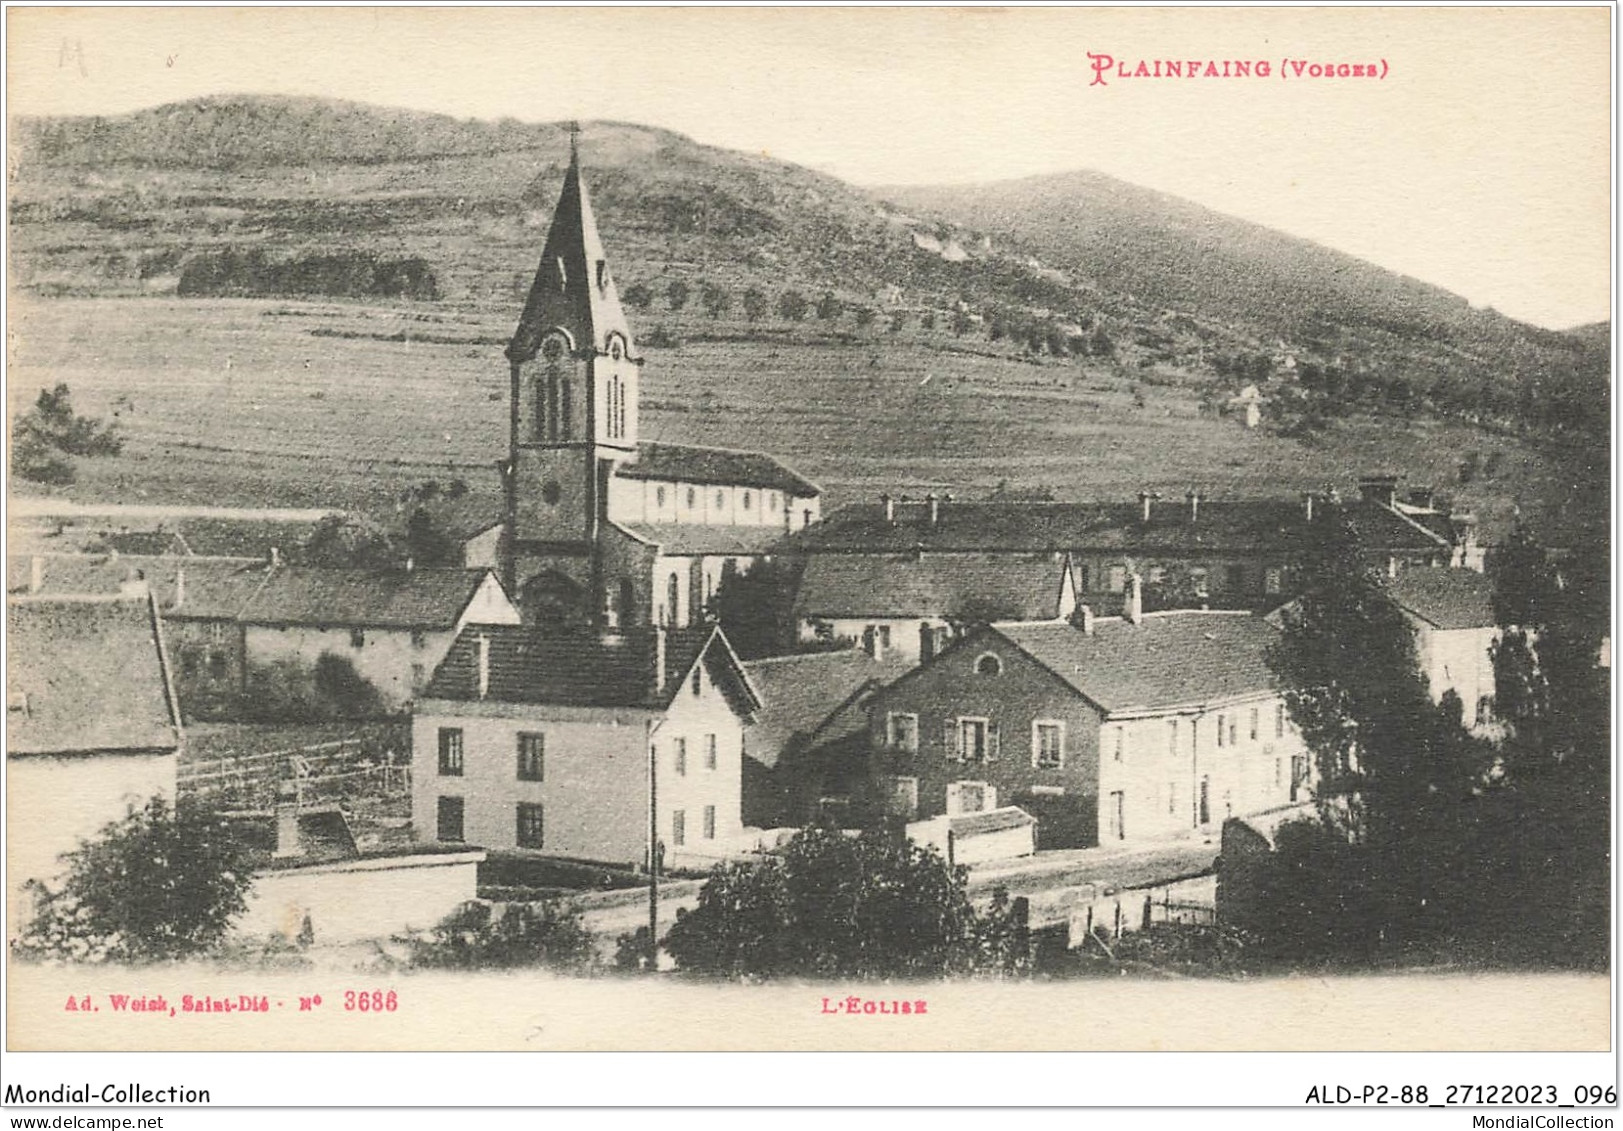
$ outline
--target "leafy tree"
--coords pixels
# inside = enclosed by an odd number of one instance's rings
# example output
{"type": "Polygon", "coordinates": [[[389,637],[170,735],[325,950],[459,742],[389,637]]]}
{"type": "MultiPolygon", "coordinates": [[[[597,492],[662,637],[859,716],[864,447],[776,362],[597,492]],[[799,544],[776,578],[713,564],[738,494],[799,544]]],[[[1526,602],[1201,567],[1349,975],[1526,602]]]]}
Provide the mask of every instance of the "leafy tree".
{"type": "Polygon", "coordinates": [[[653,291],[646,284],[638,282],[627,287],[622,296],[626,301],[639,310],[645,311],[650,308],[654,300],[653,291]]]}
{"type": "Polygon", "coordinates": [[[709,317],[717,318],[731,310],[731,293],[724,288],[713,284],[706,284],[703,289],[702,298],[709,317]]]}
{"type": "Polygon", "coordinates": [[[736,978],[808,977],[822,979],[918,978],[1018,968],[1030,951],[1020,949],[1017,927],[1004,909],[989,924],[971,906],[964,887],[968,869],[949,867],[934,850],[924,849],[898,835],[870,831],[852,838],[838,831],[813,828],[798,833],[778,855],[758,863],[727,863],[715,868],[700,893],[698,906],[675,923],[664,943],[679,969],[713,977],[736,978]]]}
{"type": "Polygon", "coordinates": [[[1452,871],[1461,867],[1467,802],[1485,785],[1492,755],[1485,745],[1467,735],[1460,724],[1462,705],[1454,695],[1435,705],[1416,659],[1414,631],[1387,593],[1382,576],[1365,566],[1351,529],[1333,513],[1315,526],[1322,543],[1301,562],[1304,590],[1268,660],[1284,689],[1291,716],[1317,760],[1320,822],[1354,848],[1359,883],[1366,883],[1379,909],[1377,921],[1387,943],[1445,923],[1450,908],[1443,895],[1452,871]]]}
{"type": "Polygon", "coordinates": [[[818,301],[816,308],[817,317],[823,321],[835,321],[840,317],[844,309],[842,302],[832,291],[827,291],[818,301]]]}
{"type": "Polygon", "coordinates": [[[750,322],[758,321],[766,314],[768,307],[768,298],[759,288],[751,287],[742,292],[742,305],[746,318],[750,322]]]}
{"type": "Polygon", "coordinates": [[[810,308],[809,300],[798,290],[790,290],[785,292],[779,297],[778,304],[779,316],[788,321],[799,322],[804,320],[810,308]]]}
{"type": "Polygon", "coordinates": [[[691,289],[685,281],[680,279],[673,279],[667,284],[666,291],[667,300],[672,311],[679,311],[684,308],[690,296],[691,289]]]}
{"type": "Polygon", "coordinates": [[[116,422],[104,426],[95,418],[75,415],[69,385],[60,382],[50,390],[41,390],[33,406],[13,423],[11,465],[13,473],[36,482],[69,483],[76,477],[70,456],[94,457],[120,454],[123,442],[116,422]]]}
{"type": "Polygon", "coordinates": [[[867,328],[875,322],[878,313],[870,307],[863,306],[857,308],[855,312],[855,323],[858,328],[867,328]]]}
{"type": "Polygon", "coordinates": [[[575,907],[559,900],[539,903],[510,903],[498,917],[488,902],[465,903],[425,935],[410,936],[411,962],[420,967],[462,969],[542,967],[576,973],[587,971],[597,963],[594,940],[575,907]]]}
{"type": "Polygon", "coordinates": [[[157,796],[66,855],[67,876],[56,889],[31,878],[39,909],[13,948],[19,955],[79,962],[145,963],[177,960],[209,951],[221,941],[235,919],[244,912],[253,877],[248,852],[221,818],[186,803],[175,809],[157,796]]]}
{"type": "Polygon", "coordinates": [[[456,566],[460,564],[460,549],[456,542],[441,526],[427,508],[417,507],[408,519],[405,538],[407,555],[417,565],[427,567],[456,566]]]}
{"type": "Polygon", "coordinates": [[[395,540],[385,528],[370,519],[341,515],[329,515],[319,521],[304,541],[290,551],[289,558],[294,564],[326,568],[389,568],[401,563],[403,556],[395,540]]]}
{"type": "Polygon", "coordinates": [[[792,608],[800,571],[781,558],[760,560],[748,570],[724,573],[711,600],[710,611],[720,623],[729,640],[742,659],[753,659],[783,653],[793,642],[792,608]]]}

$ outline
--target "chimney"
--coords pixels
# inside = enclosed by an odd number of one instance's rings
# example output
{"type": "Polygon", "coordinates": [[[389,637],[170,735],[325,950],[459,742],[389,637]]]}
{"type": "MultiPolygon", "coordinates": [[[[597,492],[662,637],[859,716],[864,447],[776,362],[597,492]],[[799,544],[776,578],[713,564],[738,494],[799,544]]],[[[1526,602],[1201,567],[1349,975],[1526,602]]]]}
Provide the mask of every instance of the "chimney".
{"type": "Polygon", "coordinates": [[[185,576],[184,567],[176,569],[173,598],[171,609],[180,609],[184,603],[185,597],[185,576]]]}
{"type": "Polygon", "coordinates": [[[666,631],[664,625],[655,625],[653,628],[654,656],[653,686],[656,696],[665,692],[667,655],[666,648],[666,631]]]}
{"type": "Polygon", "coordinates": [[[940,514],[940,499],[932,492],[926,495],[926,501],[928,512],[928,525],[933,528],[938,525],[940,514]]]}
{"type": "Polygon", "coordinates": [[[1086,635],[1093,635],[1095,627],[1095,615],[1090,605],[1082,604],[1077,607],[1076,614],[1076,625],[1086,635]]]}
{"type": "Polygon", "coordinates": [[[895,500],[889,493],[882,493],[879,498],[883,508],[884,518],[887,523],[894,523],[895,519],[895,500]]]}
{"type": "Polygon", "coordinates": [[[1198,520],[1199,505],[1201,500],[1201,496],[1197,488],[1190,488],[1186,495],[1186,499],[1189,506],[1189,521],[1192,523],[1198,520]]]}
{"type": "Polygon", "coordinates": [[[1360,494],[1365,501],[1379,504],[1389,508],[1393,507],[1396,498],[1397,476],[1383,473],[1363,476],[1359,482],[1360,494]]]}
{"type": "Polygon", "coordinates": [[[271,569],[279,568],[281,564],[281,558],[279,548],[273,545],[269,551],[268,563],[271,569]]]}
{"type": "Polygon", "coordinates": [[[37,594],[42,591],[44,579],[44,562],[43,557],[36,555],[31,558],[30,565],[30,574],[28,590],[29,594],[37,594]]]}
{"type": "Polygon", "coordinates": [[[489,637],[482,632],[477,639],[478,673],[478,696],[481,700],[488,696],[490,674],[489,655],[489,637]]]}
{"type": "Polygon", "coordinates": [[[1135,573],[1127,577],[1127,582],[1125,615],[1129,622],[1135,625],[1141,624],[1143,619],[1142,598],[1142,584],[1140,576],[1135,573]]]}
{"type": "Polygon", "coordinates": [[[1430,484],[1411,488],[1409,492],[1409,502],[1411,506],[1421,510],[1433,511],[1435,504],[1435,489],[1430,484]]]}
{"type": "Polygon", "coordinates": [[[1302,498],[1304,507],[1305,519],[1309,524],[1313,521],[1316,496],[1312,491],[1303,493],[1302,498]]]}

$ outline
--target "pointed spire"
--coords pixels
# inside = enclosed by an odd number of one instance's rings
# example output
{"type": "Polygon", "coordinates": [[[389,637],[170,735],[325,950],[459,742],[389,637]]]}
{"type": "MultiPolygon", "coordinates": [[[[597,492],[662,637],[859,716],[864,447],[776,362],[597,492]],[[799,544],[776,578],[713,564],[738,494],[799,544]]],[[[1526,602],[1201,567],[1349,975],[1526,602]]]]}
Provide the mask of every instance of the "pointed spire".
{"type": "Polygon", "coordinates": [[[626,339],[626,352],[635,357],[631,336],[608,265],[580,167],[578,145],[579,123],[569,122],[570,158],[539,264],[520,322],[506,352],[510,360],[521,363],[534,357],[545,334],[559,328],[570,335],[577,349],[605,350],[609,336],[616,332],[626,339]]]}

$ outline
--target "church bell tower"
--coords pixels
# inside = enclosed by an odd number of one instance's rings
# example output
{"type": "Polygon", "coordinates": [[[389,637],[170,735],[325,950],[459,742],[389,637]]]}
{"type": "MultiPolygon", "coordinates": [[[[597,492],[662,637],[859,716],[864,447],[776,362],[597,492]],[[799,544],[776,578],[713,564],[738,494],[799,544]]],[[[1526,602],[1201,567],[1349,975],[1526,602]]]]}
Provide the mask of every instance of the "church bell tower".
{"type": "Polygon", "coordinates": [[[635,350],[581,174],[576,127],[571,127],[570,160],[535,277],[517,328],[505,352],[510,364],[510,453],[506,479],[506,531],[503,580],[522,600],[528,583],[541,573],[578,584],[591,609],[599,588],[597,546],[614,465],[637,455],[639,358],[635,350]]]}

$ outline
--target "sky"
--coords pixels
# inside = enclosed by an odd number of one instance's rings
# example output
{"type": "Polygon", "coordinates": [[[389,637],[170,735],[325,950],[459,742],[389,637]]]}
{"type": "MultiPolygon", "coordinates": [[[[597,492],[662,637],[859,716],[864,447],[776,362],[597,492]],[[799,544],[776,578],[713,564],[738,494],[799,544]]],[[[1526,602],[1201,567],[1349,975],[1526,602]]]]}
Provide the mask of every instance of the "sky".
{"type": "Polygon", "coordinates": [[[1611,317],[1611,12],[1606,8],[910,8],[271,8],[8,8],[7,114],[115,114],[204,95],[237,92],[322,95],[479,118],[628,120],[675,130],[706,144],[769,154],[865,185],[970,183],[1089,168],[1334,247],[1538,325],[1561,328],[1611,317]],[[1089,53],[1135,68],[1138,59],[1268,60],[1268,78],[1134,79],[1096,73],[1089,53]],[[1295,74],[1294,63],[1384,63],[1385,78],[1316,78],[1295,74]]]}

